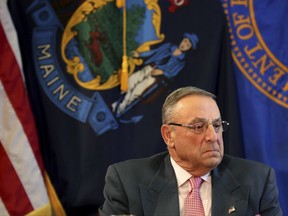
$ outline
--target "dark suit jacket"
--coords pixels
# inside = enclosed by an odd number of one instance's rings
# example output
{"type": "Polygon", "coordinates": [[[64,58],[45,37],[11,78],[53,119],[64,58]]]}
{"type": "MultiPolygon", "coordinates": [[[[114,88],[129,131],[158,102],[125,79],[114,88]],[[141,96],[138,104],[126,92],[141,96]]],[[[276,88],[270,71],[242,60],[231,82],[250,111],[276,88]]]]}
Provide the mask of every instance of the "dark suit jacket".
{"type": "MultiPolygon", "coordinates": [[[[178,191],[176,177],[167,152],[165,152],[148,158],[131,160],[114,164],[109,167],[105,178],[106,182],[104,190],[105,201],[103,205],[99,210],[101,215],[107,215],[119,213],[129,213],[138,216],[175,216],[179,215],[179,210],[178,191]]],[[[279,205],[278,198],[278,191],[273,169],[261,163],[246,160],[225,155],[220,165],[211,172],[212,182],[212,216],[219,216],[229,215],[236,216],[247,216],[259,214],[269,216],[281,216],[282,212],[279,205]],[[235,211],[228,215],[228,210],[234,207],[235,211]]]]}

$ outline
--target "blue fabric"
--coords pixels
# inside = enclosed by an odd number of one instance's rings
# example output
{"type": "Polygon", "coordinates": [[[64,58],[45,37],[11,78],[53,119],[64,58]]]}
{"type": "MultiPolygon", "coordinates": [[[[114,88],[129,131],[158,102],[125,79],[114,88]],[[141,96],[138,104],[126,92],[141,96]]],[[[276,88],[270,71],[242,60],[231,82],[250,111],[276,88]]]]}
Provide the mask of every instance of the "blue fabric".
{"type": "MultiPolygon", "coordinates": [[[[155,77],[155,83],[147,88],[141,95],[137,95],[137,103],[129,104],[121,117],[117,116],[113,107],[114,102],[121,101],[125,94],[120,90],[118,73],[121,69],[123,51],[122,46],[122,9],[116,8],[114,0],[100,6],[90,1],[69,1],[49,0],[9,0],[9,6],[19,38],[27,87],[38,129],[45,167],[58,196],[68,215],[97,215],[98,207],[104,202],[103,191],[105,174],[108,166],[115,162],[152,155],[167,149],[160,132],[161,122],[161,107],[167,95],[177,88],[190,85],[202,88],[215,94],[224,120],[228,121],[231,126],[230,131],[224,134],[226,153],[241,156],[241,134],[239,129],[237,100],[229,46],[227,26],[221,3],[217,0],[192,1],[188,4],[176,5],[174,1],[162,1],[146,6],[150,1],[139,0],[127,1],[127,55],[132,59],[132,50],[140,53],[155,50],[165,44],[179,45],[185,33],[194,34],[199,39],[196,46],[183,54],[175,52],[174,61],[160,61],[159,56],[153,56],[149,65],[156,67],[158,62],[166,74],[155,77]],[[81,61],[81,65],[72,63],[72,59],[81,61]]],[[[141,57],[129,62],[129,70],[135,73],[143,68],[147,59],[141,57]]]]}
{"type": "Polygon", "coordinates": [[[280,1],[230,1],[223,1],[223,6],[226,11],[230,24],[232,36],[232,51],[236,78],[242,129],[243,134],[244,156],[247,158],[263,162],[271,166],[275,169],[279,191],[279,199],[284,215],[288,215],[288,156],[288,79],[287,68],[288,60],[287,56],[288,36],[288,28],[286,27],[288,2],[284,0],[280,1]]]}

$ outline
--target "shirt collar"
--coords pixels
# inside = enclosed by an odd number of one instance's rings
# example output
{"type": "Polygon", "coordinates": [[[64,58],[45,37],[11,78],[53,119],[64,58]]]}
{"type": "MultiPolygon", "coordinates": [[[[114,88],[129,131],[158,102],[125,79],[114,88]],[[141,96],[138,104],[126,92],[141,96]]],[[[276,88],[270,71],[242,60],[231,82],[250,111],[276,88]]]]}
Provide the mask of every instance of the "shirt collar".
{"type": "MultiPolygon", "coordinates": [[[[171,163],[175,173],[177,181],[178,187],[182,186],[188,179],[192,177],[192,175],[188,172],[185,170],[174,161],[172,157],[170,157],[171,163]]],[[[205,181],[208,181],[208,177],[210,176],[210,172],[208,172],[208,173],[200,177],[205,181]]]]}

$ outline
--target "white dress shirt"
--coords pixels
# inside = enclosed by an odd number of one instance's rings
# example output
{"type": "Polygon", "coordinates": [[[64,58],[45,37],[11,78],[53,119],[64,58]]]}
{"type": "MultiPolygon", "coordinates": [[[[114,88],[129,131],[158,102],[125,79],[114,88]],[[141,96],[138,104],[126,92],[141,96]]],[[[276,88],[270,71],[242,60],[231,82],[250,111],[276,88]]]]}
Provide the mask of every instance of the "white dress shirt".
{"type": "MultiPolygon", "coordinates": [[[[185,199],[189,191],[191,190],[189,180],[192,175],[185,170],[181,167],[170,157],[173,168],[175,172],[176,177],[178,186],[179,206],[180,216],[184,216],[184,205],[185,199]]],[[[211,177],[210,172],[205,175],[200,177],[203,179],[203,183],[201,185],[200,190],[200,194],[204,209],[205,215],[206,216],[211,216],[211,212],[212,194],[212,190],[211,177]]]]}

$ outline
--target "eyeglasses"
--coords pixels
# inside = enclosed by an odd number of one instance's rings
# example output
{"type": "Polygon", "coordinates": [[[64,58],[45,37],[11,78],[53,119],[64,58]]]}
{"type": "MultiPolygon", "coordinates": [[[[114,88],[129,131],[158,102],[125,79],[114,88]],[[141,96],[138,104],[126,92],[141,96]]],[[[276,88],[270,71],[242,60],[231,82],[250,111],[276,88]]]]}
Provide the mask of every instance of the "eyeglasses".
{"type": "Polygon", "coordinates": [[[172,122],[167,124],[170,125],[185,127],[192,130],[194,134],[200,134],[206,132],[207,129],[210,124],[213,126],[215,133],[224,132],[228,130],[229,123],[226,121],[217,121],[215,122],[210,123],[206,122],[199,122],[191,125],[189,124],[180,124],[172,122]]]}

